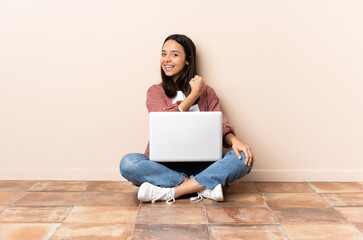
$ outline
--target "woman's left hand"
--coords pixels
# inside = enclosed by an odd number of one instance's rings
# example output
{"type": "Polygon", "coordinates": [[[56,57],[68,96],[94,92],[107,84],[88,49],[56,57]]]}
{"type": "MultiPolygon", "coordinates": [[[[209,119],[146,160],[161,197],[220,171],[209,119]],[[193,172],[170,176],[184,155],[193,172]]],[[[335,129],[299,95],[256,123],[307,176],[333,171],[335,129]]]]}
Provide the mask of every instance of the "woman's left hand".
{"type": "Polygon", "coordinates": [[[236,154],[239,159],[241,159],[242,158],[240,152],[243,151],[246,157],[245,165],[247,165],[249,166],[254,163],[254,154],[249,146],[243,143],[239,140],[236,137],[232,143],[232,148],[236,154]]]}

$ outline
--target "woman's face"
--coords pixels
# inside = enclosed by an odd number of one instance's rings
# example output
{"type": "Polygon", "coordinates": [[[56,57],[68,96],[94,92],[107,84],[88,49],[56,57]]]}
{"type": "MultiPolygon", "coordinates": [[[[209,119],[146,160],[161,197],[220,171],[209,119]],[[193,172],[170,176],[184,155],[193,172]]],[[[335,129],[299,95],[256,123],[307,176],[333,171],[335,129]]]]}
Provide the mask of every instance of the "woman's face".
{"type": "Polygon", "coordinates": [[[172,78],[175,82],[181,74],[185,66],[185,65],[190,64],[186,60],[186,58],[185,53],[183,47],[179,43],[174,40],[169,40],[164,43],[161,54],[160,63],[161,66],[164,72],[167,76],[172,77],[172,78]]]}

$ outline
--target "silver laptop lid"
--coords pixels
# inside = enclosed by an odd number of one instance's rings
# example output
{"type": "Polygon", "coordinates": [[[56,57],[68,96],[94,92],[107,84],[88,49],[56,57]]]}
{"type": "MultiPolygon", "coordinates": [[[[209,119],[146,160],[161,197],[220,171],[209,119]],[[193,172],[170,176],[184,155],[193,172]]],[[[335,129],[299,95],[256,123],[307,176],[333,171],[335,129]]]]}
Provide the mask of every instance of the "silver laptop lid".
{"type": "Polygon", "coordinates": [[[149,115],[149,136],[150,160],[164,162],[183,161],[214,161],[222,159],[222,112],[151,112],[149,115]]]}

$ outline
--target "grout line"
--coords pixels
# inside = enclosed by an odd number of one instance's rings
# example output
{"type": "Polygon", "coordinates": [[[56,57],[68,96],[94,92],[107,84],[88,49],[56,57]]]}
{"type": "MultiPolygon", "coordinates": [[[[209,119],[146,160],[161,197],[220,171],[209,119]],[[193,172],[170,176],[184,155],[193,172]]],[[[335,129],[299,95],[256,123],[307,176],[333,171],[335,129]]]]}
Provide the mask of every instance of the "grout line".
{"type": "MultiPolygon", "coordinates": [[[[32,188],[33,187],[40,182],[42,182],[39,180],[35,180],[35,183],[26,190],[17,198],[7,206],[1,214],[5,212],[8,208],[13,207],[14,203],[18,201],[20,199],[27,193],[31,193],[34,191],[30,191],[32,188]]],[[[53,236],[62,224],[63,223],[35,223],[38,224],[57,224],[58,226],[53,233],[51,237],[53,237],[53,236]]],[[[33,206],[21,206],[21,205],[18,207],[35,207],[33,206]]],[[[27,224],[32,224],[30,223],[24,223],[27,224]]]]}
{"type": "MultiPolygon", "coordinates": [[[[336,210],[333,206],[333,208],[343,219],[347,221],[347,223],[352,224],[350,225],[354,225],[350,220],[341,213],[339,212],[341,211],[336,210]]],[[[348,208],[350,207],[346,207],[344,208],[348,208]]]]}
{"type": "Polygon", "coordinates": [[[319,192],[317,192],[316,188],[309,182],[305,181],[303,182],[305,183],[315,192],[313,193],[318,193],[319,194],[319,192]]]}
{"type": "Polygon", "coordinates": [[[86,191],[91,183],[91,182],[90,180],[87,186],[82,193],[76,202],[73,206],[70,206],[70,208],[68,212],[62,221],[62,222],[59,223],[59,225],[51,237],[52,238],[63,224],[64,222],[70,214],[74,208],[78,203],[83,196],[86,192],[86,191]]]}
{"type": "Polygon", "coordinates": [[[30,190],[37,184],[41,182],[40,180],[35,180],[35,183],[25,191],[28,192],[32,192],[30,190]]]}
{"type": "Polygon", "coordinates": [[[35,183],[26,190],[17,198],[9,204],[8,205],[6,209],[11,208],[9,207],[13,207],[14,203],[20,199],[27,193],[28,193],[31,188],[39,182],[41,182],[36,180],[35,183]]]}
{"type": "Polygon", "coordinates": [[[14,203],[21,199],[27,192],[26,190],[23,194],[22,194],[7,206],[7,208],[13,207],[14,203]]]}
{"type": "MultiPolygon", "coordinates": [[[[356,226],[355,224],[354,224],[345,216],[339,211],[335,208],[339,206],[335,206],[333,202],[328,199],[325,195],[326,194],[331,194],[329,193],[335,194],[339,194],[339,193],[343,194],[348,193],[360,193],[358,192],[317,192],[312,186],[310,183],[311,182],[306,182],[323,200],[329,204],[331,208],[341,216],[345,221],[359,230],[356,226]]],[[[345,208],[349,208],[353,206],[340,206],[341,207],[345,208]]]]}
{"type": "Polygon", "coordinates": [[[130,237],[127,239],[131,240],[133,238],[136,225],[137,219],[138,218],[141,207],[141,201],[139,201],[139,205],[137,213],[135,219],[132,229],[132,231],[130,237]]]}
{"type": "Polygon", "coordinates": [[[330,207],[334,208],[334,204],[323,194],[319,193],[317,194],[326,202],[330,205],[330,207]]]}
{"type": "MultiPolygon", "coordinates": [[[[360,229],[358,229],[357,225],[352,223],[350,220],[334,207],[332,207],[341,217],[347,221],[347,223],[348,223],[360,232],[361,232],[360,229]]],[[[345,206],[342,208],[352,208],[349,206],[345,206]]]]}
{"type": "MultiPolygon", "coordinates": [[[[336,209],[334,208],[336,207],[332,207],[334,210],[335,211],[345,220],[347,220],[345,221],[351,225],[356,226],[356,225],[349,220],[348,217],[347,217],[339,211],[336,209]]],[[[353,208],[350,206],[343,206],[345,207],[340,207],[343,208],[353,208]]]]}
{"type": "Polygon", "coordinates": [[[211,230],[210,229],[210,225],[208,221],[208,219],[206,207],[204,201],[204,200],[202,201],[204,214],[205,215],[207,228],[209,236],[210,236],[210,240],[212,240],[211,230]]]}
{"type": "Polygon", "coordinates": [[[291,240],[290,236],[289,236],[284,228],[280,222],[275,214],[272,210],[270,206],[268,204],[263,197],[262,193],[258,190],[254,183],[255,182],[252,182],[256,189],[266,205],[269,210],[272,214],[276,220],[278,224],[282,230],[285,234],[288,239],[291,240]]]}

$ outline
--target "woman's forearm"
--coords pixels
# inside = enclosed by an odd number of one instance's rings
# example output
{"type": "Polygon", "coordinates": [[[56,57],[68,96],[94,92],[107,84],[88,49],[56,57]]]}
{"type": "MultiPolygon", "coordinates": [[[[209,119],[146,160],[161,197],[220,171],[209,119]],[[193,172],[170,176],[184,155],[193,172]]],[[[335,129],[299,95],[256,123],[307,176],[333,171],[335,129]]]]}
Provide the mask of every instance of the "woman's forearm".
{"type": "Polygon", "coordinates": [[[190,108],[197,99],[200,96],[198,95],[193,92],[192,92],[179,104],[179,108],[180,107],[182,111],[189,111],[190,108]]]}
{"type": "Polygon", "coordinates": [[[224,139],[225,143],[227,143],[229,145],[233,145],[233,142],[237,140],[238,140],[232,133],[228,133],[225,137],[224,139]]]}

